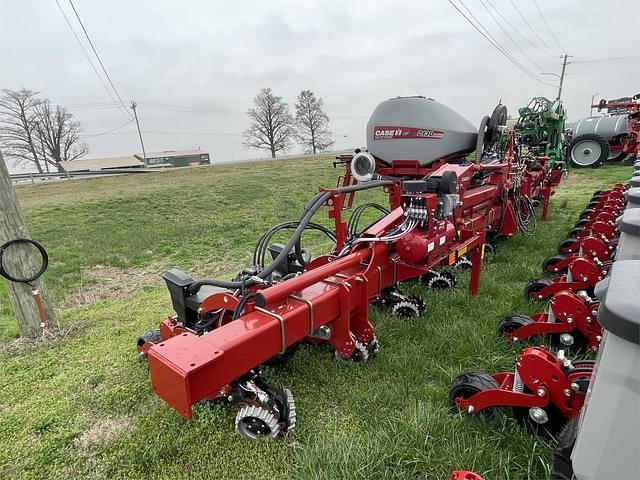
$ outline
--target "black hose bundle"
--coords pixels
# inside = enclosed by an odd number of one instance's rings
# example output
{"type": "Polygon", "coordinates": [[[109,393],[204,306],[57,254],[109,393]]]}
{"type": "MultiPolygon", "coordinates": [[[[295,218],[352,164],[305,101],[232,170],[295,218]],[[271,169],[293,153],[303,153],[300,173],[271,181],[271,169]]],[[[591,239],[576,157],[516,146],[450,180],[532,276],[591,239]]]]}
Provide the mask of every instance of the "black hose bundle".
{"type": "MultiPolygon", "coordinates": [[[[296,221],[290,221],[275,226],[263,234],[258,241],[253,256],[253,264],[260,268],[264,268],[265,257],[272,238],[279,232],[286,229],[295,229],[299,226],[300,222],[296,221]]],[[[335,243],[336,239],[336,234],[331,230],[321,225],[314,223],[309,223],[306,228],[306,230],[314,230],[322,232],[331,240],[335,243]]]]}
{"type": "MultiPolygon", "coordinates": [[[[372,208],[377,210],[384,215],[389,214],[389,210],[380,205],[376,203],[365,203],[355,208],[348,222],[348,231],[351,236],[360,234],[358,227],[362,216],[364,212],[368,209],[372,208]]],[[[379,220],[380,216],[377,220],[375,221],[379,220]]]]}
{"type": "Polygon", "coordinates": [[[210,285],[228,289],[243,289],[252,284],[258,283],[267,278],[275,271],[277,267],[287,260],[288,255],[299,242],[303,232],[309,224],[312,217],[322,206],[329,199],[336,193],[343,194],[380,187],[392,185],[393,181],[383,180],[376,180],[345,187],[341,187],[331,191],[318,193],[308,202],[303,210],[301,218],[291,238],[280,253],[273,261],[270,265],[257,274],[257,278],[253,278],[237,281],[226,281],[215,279],[204,279],[196,281],[190,285],[190,291],[196,293],[203,285],[210,285]]]}

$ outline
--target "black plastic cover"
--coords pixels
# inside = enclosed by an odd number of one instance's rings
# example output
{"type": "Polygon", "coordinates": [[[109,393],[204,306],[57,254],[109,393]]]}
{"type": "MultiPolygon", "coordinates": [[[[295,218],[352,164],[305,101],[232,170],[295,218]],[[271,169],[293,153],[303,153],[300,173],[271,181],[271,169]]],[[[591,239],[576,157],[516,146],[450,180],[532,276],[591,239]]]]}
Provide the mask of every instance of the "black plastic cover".
{"type": "Polygon", "coordinates": [[[428,185],[426,181],[422,180],[406,180],[402,182],[402,186],[403,192],[408,193],[423,193],[427,191],[428,185]]]}
{"type": "Polygon", "coordinates": [[[162,274],[165,281],[171,297],[173,307],[179,320],[184,323],[188,322],[186,300],[189,295],[188,292],[189,286],[194,282],[193,278],[184,272],[176,268],[174,268],[162,274]]]}
{"type": "Polygon", "coordinates": [[[640,234],[640,208],[635,209],[630,209],[626,210],[622,216],[618,220],[618,227],[621,232],[627,234],[638,237],[640,234]]]}
{"type": "Polygon", "coordinates": [[[598,316],[599,323],[611,334],[615,335],[640,346],[640,260],[627,260],[613,263],[611,270],[606,280],[599,283],[596,289],[596,294],[601,300],[598,316]]]}

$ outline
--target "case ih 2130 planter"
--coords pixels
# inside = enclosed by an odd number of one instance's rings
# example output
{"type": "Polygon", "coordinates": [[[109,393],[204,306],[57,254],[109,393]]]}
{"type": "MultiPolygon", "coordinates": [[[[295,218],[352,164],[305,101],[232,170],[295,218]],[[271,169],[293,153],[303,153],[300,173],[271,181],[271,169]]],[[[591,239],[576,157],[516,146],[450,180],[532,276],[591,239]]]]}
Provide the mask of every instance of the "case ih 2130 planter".
{"type": "MultiPolygon", "coordinates": [[[[148,357],[153,388],[160,397],[186,418],[192,418],[192,406],[200,401],[222,399],[239,406],[235,426],[240,434],[250,438],[279,436],[295,427],[295,404],[288,388],[273,389],[260,373],[259,366],[284,360],[293,354],[301,341],[330,344],[337,359],[364,362],[378,352],[378,341],[368,317],[368,304],[377,301],[399,316],[419,316],[424,306],[420,299],[399,292],[398,282],[419,278],[428,283],[451,281],[450,274],[433,270],[440,265],[452,264],[468,255],[471,260],[470,294],[477,293],[486,234],[513,236],[520,230],[529,235],[535,227],[534,200],[543,204],[545,216],[549,200],[565,169],[561,161],[548,169],[547,158],[520,154],[515,133],[505,131],[506,107],[498,105],[491,116],[483,118],[479,130],[446,106],[425,97],[399,97],[382,102],[375,110],[367,126],[368,150],[337,158],[347,169],[337,188],[323,188],[306,204],[299,221],[277,226],[259,240],[252,266],[244,269],[233,281],[195,280],[175,268],[164,275],[176,314],[161,323],[159,331],[148,332],[137,341],[140,354],[148,357]],[[388,193],[390,210],[375,222],[359,232],[356,222],[345,223],[344,212],[353,206],[355,192],[376,188],[388,193]],[[299,242],[305,228],[321,229],[336,242],[331,253],[312,259],[299,242]],[[324,206],[336,225],[333,231],[311,222],[312,216],[324,206]],[[295,230],[287,245],[268,245],[273,233],[286,227],[295,230]],[[273,258],[271,265],[263,266],[267,250],[273,258]],[[476,150],[474,161],[466,156],[476,150]]],[[[351,219],[369,205],[355,208],[351,219]]]]}

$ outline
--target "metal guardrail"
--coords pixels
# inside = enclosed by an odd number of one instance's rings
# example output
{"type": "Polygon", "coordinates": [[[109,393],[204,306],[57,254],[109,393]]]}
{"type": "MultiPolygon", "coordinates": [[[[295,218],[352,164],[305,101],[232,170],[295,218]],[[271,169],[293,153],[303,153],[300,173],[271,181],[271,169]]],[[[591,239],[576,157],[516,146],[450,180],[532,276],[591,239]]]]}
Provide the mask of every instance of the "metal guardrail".
{"type": "Polygon", "coordinates": [[[74,178],[85,178],[103,176],[142,173],[152,173],[162,171],[158,169],[149,169],[139,168],[137,169],[116,169],[93,171],[69,172],[56,172],[42,173],[32,172],[16,174],[10,174],[11,180],[15,183],[29,182],[33,183],[37,180],[62,180],[74,178]]]}

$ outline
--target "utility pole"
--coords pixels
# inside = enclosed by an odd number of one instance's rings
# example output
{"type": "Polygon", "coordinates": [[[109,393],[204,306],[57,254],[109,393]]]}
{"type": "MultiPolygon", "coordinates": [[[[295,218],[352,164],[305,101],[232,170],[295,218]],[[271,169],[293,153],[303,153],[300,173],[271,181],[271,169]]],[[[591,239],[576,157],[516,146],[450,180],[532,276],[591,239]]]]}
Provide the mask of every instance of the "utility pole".
{"type": "Polygon", "coordinates": [[[558,92],[557,99],[561,99],[561,96],[565,74],[566,67],[568,63],[567,60],[569,56],[569,55],[565,54],[563,58],[562,71],[561,71],[559,88],[558,92]]]}
{"type": "Polygon", "coordinates": [[[146,153],[142,135],[140,127],[136,108],[137,108],[137,104],[135,101],[131,101],[131,109],[133,110],[136,123],[143,154],[143,159],[146,167],[147,164],[146,155],[146,153]]]}
{"type": "MultiPolygon", "coordinates": [[[[9,175],[8,169],[0,151],[0,245],[18,238],[30,238],[25,220],[17,200],[16,194],[9,175]]],[[[30,285],[8,281],[6,282],[10,303],[18,324],[21,337],[37,337],[43,334],[40,314],[30,285]]],[[[18,251],[12,255],[12,258],[7,258],[9,250],[3,254],[3,265],[12,267],[19,266],[31,271],[37,271],[39,264],[38,259],[24,251],[18,251]]],[[[45,283],[42,277],[34,282],[43,304],[45,314],[50,326],[57,325],[54,309],[50,303],[45,283]]]]}

